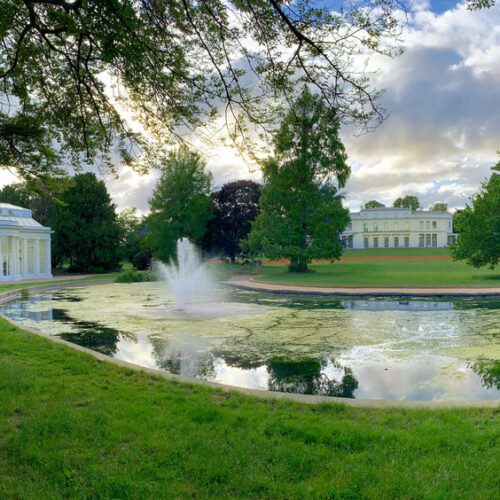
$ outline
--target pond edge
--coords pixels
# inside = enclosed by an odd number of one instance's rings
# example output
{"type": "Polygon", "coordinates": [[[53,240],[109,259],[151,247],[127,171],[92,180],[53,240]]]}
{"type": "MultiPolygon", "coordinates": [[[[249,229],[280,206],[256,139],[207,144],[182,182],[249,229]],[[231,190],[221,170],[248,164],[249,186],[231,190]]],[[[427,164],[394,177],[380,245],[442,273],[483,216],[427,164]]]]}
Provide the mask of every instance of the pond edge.
{"type": "MultiPolygon", "coordinates": [[[[67,341],[56,336],[43,333],[37,330],[23,325],[5,316],[0,314],[1,317],[21,330],[37,335],[59,344],[63,344],[73,349],[90,355],[100,361],[109,362],[121,367],[126,368],[182,383],[201,385],[226,392],[236,392],[251,396],[267,399],[286,400],[304,404],[342,404],[354,407],[389,408],[403,408],[440,409],[485,407],[500,408],[500,399],[482,400],[417,401],[409,401],[374,399],[356,399],[280,392],[246,388],[202,380],[196,378],[173,374],[164,370],[154,369],[117,359],[67,341]]],[[[107,284],[115,282],[115,280],[100,280],[98,281],[74,282],[42,285],[0,293],[0,304],[21,296],[22,291],[37,291],[55,288],[107,284]]]]}

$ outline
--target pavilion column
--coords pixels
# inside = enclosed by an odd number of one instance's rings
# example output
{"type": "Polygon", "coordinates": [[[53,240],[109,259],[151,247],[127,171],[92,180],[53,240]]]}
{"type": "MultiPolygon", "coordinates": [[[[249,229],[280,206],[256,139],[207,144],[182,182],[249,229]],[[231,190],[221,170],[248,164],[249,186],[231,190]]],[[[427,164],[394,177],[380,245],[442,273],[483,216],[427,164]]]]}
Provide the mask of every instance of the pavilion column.
{"type": "Polygon", "coordinates": [[[35,270],[35,275],[39,275],[40,273],[40,240],[36,238],[35,243],[35,252],[34,250],[35,256],[35,267],[34,272],[35,270]]]}
{"type": "Polygon", "coordinates": [[[18,238],[14,236],[12,236],[11,249],[11,271],[12,279],[16,279],[16,277],[18,273],[18,263],[19,255],[18,248],[17,244],[18,238]]]}
{"type": "Polygon", "coordinates": [[[48,240],[45,240],[46,250],[46,273],[50,276],[52,275],[51,270],[51,243],[50,239],[46,239],[48,240]]]}
{"type": "Polygon", "coordinates": [[[23,238],[22,242],[23,248],[23,265],[22,274],[23,276],[27,275],[28,269],[28,247],[27,240],[23,238]]]}

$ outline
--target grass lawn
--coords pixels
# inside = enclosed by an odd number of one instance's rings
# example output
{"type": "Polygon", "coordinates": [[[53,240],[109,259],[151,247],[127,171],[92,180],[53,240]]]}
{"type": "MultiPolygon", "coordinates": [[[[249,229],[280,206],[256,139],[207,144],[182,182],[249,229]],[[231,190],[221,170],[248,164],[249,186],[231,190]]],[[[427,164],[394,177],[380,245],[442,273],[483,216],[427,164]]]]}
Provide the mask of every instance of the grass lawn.
{"type": "Polygon", "coordinates": [[[403,256],[408,257],[425,256],[429,257],[434,256],[450,256],[448,248],[379,248],[377,249],[359,249],[345,250],[342,255],[342,257],[361,257],[384,256],[403,256]]]}
{"type": "Polygon", "coordinates": [[[21,330],[0,319],[0,497],[8,499],[109,498],[117,499],[206,498],[451,498],[455,499],[496,498],[499,486],[500,414],[498,409],[417,410],[353,408],[342,405],[305,406],[296,403],[262,400],[235,393],[228,394],[201,386],[177,383],[119,367],[21,330]]]}
{"type": "Polygon", "coordinates": [[[32,287],[41,286],[49,284],[60,284],[83,281],[93,281],[102,279],[103,280],[115,279],[120,274],[117,272],[113,273],[98,275],[91,277],[82,277],[80,278],[76,277],[70,280],[61,280],[59,281],[56,279],[52,281],[42,282],[26,283],[20,282],[16,282],[4,283],[0,284],[0,293],[11,291],[16,289],[20,289],[32,287]]]}
{"type": "Polygon", "coordinates": [[[263,266],[260,280],[281,283],[289,283],[307,285],[356,286],[493,286],[500,287],[500,269],[476,269],[463,262],[456,262],[445,260],[387,260],[383,261],[349,261],[329,263],[318,263],[310,265],[311,273],[290,273],[285,264],[267,265],[263,266]]]}

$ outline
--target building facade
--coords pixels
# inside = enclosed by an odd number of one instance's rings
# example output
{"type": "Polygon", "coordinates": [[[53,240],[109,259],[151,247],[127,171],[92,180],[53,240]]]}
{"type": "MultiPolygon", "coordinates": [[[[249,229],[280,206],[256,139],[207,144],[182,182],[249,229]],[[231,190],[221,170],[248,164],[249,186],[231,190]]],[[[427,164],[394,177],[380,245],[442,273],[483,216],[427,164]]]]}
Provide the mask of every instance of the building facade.
{"type": "Polygon", "coordinates": [[[452,224],[452,215],[446,212],[420,211],[403,208],[385,208],[364,209],[354,213],[350,213],[351,221],[342,235],[342,240],[346,248],[358,249],[369,248],[443,248],[455,240],[452,224]]]}
{"type": "Polygon", "coordinates": [[[0,281],[16,281],[27,279],[48,278],[52,277],[51,270],[51,246],[50,242],[51,228],[43,226],[32,218],[31,210],[0,202],[0,281]]]}

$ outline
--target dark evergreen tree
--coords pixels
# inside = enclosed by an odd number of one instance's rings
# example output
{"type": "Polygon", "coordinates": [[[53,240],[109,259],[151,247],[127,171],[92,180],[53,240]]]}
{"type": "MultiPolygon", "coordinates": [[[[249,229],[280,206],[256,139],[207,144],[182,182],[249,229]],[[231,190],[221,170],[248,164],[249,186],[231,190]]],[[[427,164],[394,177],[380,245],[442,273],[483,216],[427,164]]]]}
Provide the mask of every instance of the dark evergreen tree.
{"type": "Polygon", "coordinates": [[[93,173],[78,174],[73,178],[74,184],[61,194],[60,199],[61,203],[56,205],[51,223],[54,233],[52,239],[53,265],[58,266],[68,259],[71,271],[94,272],[100,272],[109,271],[117,268],[121,260],[120,247],[121,230],[118,223],[114,205],[111,200],[103,181],[99,181],[93,173]]]}

